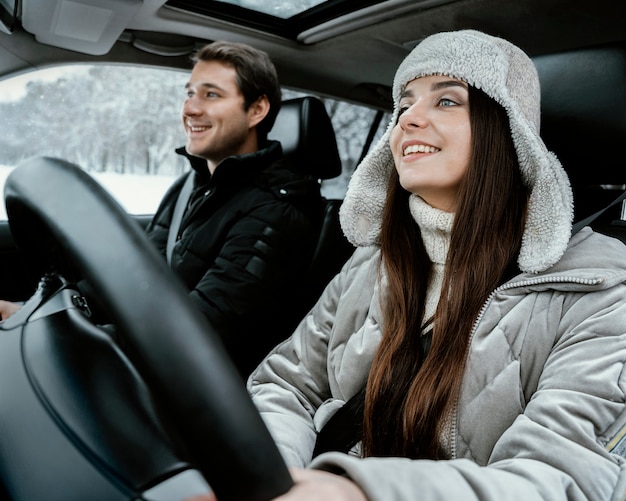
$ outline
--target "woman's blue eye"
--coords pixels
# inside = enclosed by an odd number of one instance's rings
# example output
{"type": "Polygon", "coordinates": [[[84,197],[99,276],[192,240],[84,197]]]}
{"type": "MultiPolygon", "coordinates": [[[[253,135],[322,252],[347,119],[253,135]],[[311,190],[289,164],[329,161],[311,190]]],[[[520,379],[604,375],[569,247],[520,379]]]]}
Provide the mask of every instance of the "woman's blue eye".
{"type": "Polygon", "coordinates": [[[454,106],[458,104],[454,101],[450,99],[446,98],[442,98],[439,102],[439,106],[446,107],[454,106]]]}

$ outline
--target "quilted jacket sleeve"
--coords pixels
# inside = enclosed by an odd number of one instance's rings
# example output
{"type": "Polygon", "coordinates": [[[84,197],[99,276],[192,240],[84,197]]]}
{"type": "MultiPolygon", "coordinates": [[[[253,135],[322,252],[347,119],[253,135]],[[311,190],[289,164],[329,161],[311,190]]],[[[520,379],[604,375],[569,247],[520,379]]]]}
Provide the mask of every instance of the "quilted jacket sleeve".
{"type": "Polygon", "coordinates": [[[337,312],[344,290],[355,285],[354,276],[363,272],[370,253],[358,248],[354,255],[344,266],[341,272],[333,279],[309,314],[305,317],[291,337],[274,349],[248,380],[248,389],[258,410],[261,414],[286,461],[289,466],[302,467],[310,462],[316,438],[314,419],[315,413],[324,402],[332,397],[331,382],[333,361],[329,362],[329,345],[333,336],[337,312]]]}

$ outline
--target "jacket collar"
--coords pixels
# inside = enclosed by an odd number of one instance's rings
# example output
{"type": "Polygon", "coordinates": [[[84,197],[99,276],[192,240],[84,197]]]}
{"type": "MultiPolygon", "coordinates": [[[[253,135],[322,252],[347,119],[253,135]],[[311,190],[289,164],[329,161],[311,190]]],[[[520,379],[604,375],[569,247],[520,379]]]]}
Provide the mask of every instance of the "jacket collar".
{"type": "Polygon", "coordinates": [[[209,171],[205,159],[189,154],[183,146],[175,150],[178,154],[187,158],[190,163],[191,167],[197,174],[200,184],[204,184],[210,181],[213,183],[234,180],[250,179],[282,158],[282,149],[280,143],[276,141],[267,141],[262,148],[253,153],[247,154],[230,156],[224,159],[219,163],[212,176],[209,171]]]}
{"type": "Polygon", "coordinates": [[[561,259],[551,267],[541,272],[535,273],[523,272],[511,279],[504,287],[508,289],[516,285],[527,287],[534,291],[538,291],[547,289],[564,291],[581,290],[599,290],[609,288],[619,283],[626,283],[626,256],[623,243],[617,239],[607,237],[594,231],[586,226],[572,237],[561,259]],[[597,259],[601,248],[602,260],[597,259]]]}

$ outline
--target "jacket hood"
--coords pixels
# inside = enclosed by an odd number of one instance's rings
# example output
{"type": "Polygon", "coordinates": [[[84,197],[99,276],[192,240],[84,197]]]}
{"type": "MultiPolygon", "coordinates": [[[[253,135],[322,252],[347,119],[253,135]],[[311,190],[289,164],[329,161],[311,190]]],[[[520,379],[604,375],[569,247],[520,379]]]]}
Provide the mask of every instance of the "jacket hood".
{"type": "Polygon", "coordinates": [[[445,75],[460,79],[483,91],[506,110],[522,176],[530,194],[527,219],[517,263],[522,271],[534,273],[547,269],[559,260],[564,253],[570,239],[573,215],[573,196],[567,175],[555,155],[548,150],[539,135],[540,125],[540,91],[537,71],[529,57],[517,47],[505,40],[472,30],[436,34],[425,39],[406,57],[397,70],[393,84],[394,110],[389,124],[382,138],[359,165],[352,176],[340,214],[342,228],[347,238],[357,247],[379,244],[383,208],[391,169],[395,168],[389,144],[390,133],[398,118],[400,96],[406,84],[417,78],[432,75],[445,75]]]}

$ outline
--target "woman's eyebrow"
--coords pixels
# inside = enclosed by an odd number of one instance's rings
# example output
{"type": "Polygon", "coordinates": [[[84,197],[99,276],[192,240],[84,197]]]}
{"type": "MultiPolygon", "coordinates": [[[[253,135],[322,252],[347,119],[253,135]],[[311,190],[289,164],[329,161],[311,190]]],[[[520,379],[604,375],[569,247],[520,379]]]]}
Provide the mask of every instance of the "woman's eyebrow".
{"type": "MultiPolygon", "coordinates": [[[[431,91],[435,91],[446,88],[451,87],[460,87],[466,89],[468,87],[467,83],[457,80],[447,80],[445,81],[441,81],[433,83],[431,87],[431,91]]],[[[400,99],[409,97],[413,97],[413,92],[409,89],[404,89],[400,95],[400,99]]]]}
{"type": "Polygon", "coordinates": [[[456,80],[450,80],[446,81],[442,81],[433,83],[431,87],[431,91],[434,91],[450,87],[461,87],[467,90],[467,84],[464,82],[456,80]]]}

